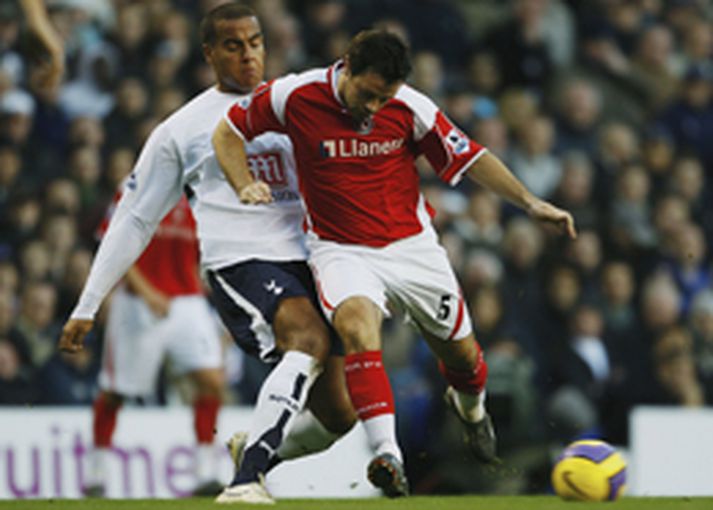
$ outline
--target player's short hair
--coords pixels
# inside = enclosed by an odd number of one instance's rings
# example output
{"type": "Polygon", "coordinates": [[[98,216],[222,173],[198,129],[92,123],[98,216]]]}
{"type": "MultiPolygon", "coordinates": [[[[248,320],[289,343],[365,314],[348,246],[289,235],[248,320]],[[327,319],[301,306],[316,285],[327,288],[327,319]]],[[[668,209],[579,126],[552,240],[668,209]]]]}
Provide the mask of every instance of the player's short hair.
{"type": "Polygon", "coordinates": [[[248,17],[257,17],[255,11],[246,5],[232,1],[231,3],[223,4],[209,11],[202,20],[200,25],[201,43],[211,46],[216,42],[217,36],[217,31],[216,26],[218,21],[223,20],[227,20],[238,19],[248,17]]]}
{"type": "Polygon", "coordinates": [[[364,72],[371,71],[379,75],[388,83],[393,83],[399,81],[405,81],[411,70],[411,63],[407,46],[401,38],[395,34],[381,29],[363,30],[352,39],[346,53],[346,57],[349,63],[349,68],[352,75],[358,75],[364,72]]]}

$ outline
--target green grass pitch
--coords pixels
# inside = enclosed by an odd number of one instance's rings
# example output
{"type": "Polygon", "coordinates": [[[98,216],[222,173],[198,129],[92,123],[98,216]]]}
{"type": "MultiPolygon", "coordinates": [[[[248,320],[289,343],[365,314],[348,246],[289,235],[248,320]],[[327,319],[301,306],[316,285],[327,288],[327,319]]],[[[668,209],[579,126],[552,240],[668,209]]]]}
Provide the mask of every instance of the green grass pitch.
{"type": "MultiPolygon", "coordinates": [[[[232,505],[227,508],[274,508],[288,510],[475,510],[586,510],[603,508],[613,510],[645,509],[662,510],[713,510],[713,498],[624,498],[613,503],[590,503],[566,502],[552,496],[463,496],[441,497],[411,497],[397,500],[377,499],[359,499],[281,500],[273,507],[262,505],[232,505]]],[[[0,510],[142,510],[196,510],[226,508],[215,504],[212,499],[203,499],[195,498],[176,500],[45,500],[0,501],[0,510]]]]}

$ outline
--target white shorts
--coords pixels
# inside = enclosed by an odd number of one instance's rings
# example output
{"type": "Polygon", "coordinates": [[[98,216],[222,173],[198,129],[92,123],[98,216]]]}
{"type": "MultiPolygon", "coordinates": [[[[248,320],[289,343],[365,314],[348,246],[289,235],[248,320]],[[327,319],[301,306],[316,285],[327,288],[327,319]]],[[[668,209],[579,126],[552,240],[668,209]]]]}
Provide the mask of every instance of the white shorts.
{"type": "Polygon", "coordinates": [[[472,331],[471,321],[459,284],[448,259],[445,249],[439,244],[435,231],[430,227],[419,234],[393,243],[382,248],[342,244],[317,239],[312,233],[308,237],[308,246],[310,253],[310,263],[315,279],[322,309],[330,320],[335,309],[345,300],[352,297],[361,296],[369,298],[389,317],[389,305],[397,308],[405,314],[407,320],[413,323],[423,331],[443,340],[459,340],[469,335],[472,331]]]}
{"type": "Polygon", "coordinates": [[[211,312],[205,297],[199,295],[191,296],[180,296],[172,299],[168,315],[161,318],[156,317],[142,299],[130,293],[123,288],[119,288],[114,294],[109,309],[103,351],[102,367],[99,376],[99,385],[102,390],[115,392],[127,396],[142,396],[151,394],[155,389],[159,372],[165,357],[170,359],[173,373],[182,374],[202,369],[222,368],[222,347],[216,321],[211,312]]]}

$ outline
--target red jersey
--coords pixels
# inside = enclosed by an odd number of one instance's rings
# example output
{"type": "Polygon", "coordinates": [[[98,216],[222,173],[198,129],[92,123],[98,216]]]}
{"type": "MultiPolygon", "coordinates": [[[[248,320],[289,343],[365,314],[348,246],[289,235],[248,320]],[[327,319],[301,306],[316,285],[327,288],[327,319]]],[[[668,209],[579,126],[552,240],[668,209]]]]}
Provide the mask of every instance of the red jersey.
{"type": "Polygon", "coordinates": [[[322,239],[345,243],[380,247],[420,232],[430,220],[420,189],[415,159],[424,154],[441,180],[455,186],[469,166],[486,151],[454,126],[429,98],[406,85],[371,118],[359,125],[348,112],[337,93],[337,79],[343,64],[338,62],[331,67],[283,77],[257,89],[250,104],[244,107],[236,103],[228,112],[227,119],[248,141],[267,130],[289,134],[293,144],[301,192],[307,208],[309,228],[322,239]]]}
{"type": "MultiPolygon", "coordinates": [[[[196,233],[196,224],[186,197],[182,196],[174,208],[168,212],[159,225],[151,241],[135,264],[143,276],[158,290],[170,297],[201,294],[202,286],[198,273],[199,251],[196,233]]],[[[114,196],[114,201],[98,230],[99,237],[103,236],[106,231],[114,209],[121,196],[120,191],[114,196]]]]}

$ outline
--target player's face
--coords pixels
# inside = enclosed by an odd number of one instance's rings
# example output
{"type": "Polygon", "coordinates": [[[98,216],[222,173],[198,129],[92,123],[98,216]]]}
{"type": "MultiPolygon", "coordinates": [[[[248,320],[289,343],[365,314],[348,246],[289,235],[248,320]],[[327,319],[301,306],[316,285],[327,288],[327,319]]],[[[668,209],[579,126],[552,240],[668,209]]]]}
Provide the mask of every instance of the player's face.
{"type": "Polygon", "coordinates": [[[245,17],[240,19],[219,20],[216,24],[217,39],[214,45],[204,45],[204,54],[216,74],[219,90],[229,92],[249,93],[263,80],[264,70],[265,51],[262,32],[258,20],[254,17],[245,17]]]}
{"type": "Polygon", "coordinates": [[[351,115],[358,121],[364,120],[377,113],[397,92],[403,82],[387,83],[382,76],[372,71],[366,71],[358,75],[352,75],[345,69],[340,89],[340,95],[351,115]]]}

